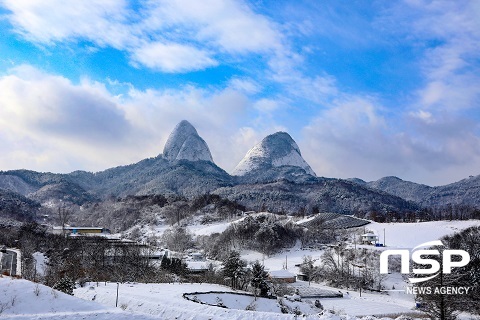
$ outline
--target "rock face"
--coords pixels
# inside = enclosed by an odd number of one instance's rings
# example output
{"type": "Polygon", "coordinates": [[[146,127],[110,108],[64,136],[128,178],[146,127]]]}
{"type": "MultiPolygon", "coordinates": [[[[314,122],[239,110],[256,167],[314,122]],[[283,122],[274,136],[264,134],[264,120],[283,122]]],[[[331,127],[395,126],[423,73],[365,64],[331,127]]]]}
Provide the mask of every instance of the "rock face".
{"type": "Polygon", "coordinates": [[[297,167],[303,169],[308,175],[316,176],[314,172],[302,157],[298,146],[288,133],[282,132],[278,132],[264,138],[261,142],[248,151],[246,155],[236,167],[232,173],[233,175],[242,176],[258,170],[266,170],[284,166],[297,167]]]}
{"type": "Polygon", "coordinates": [[[195,128],[187,121],[183,120],[176,126],[170,135],[165,145],[163,152],[163,157],[170,161],[179,160],[200,161],[200,160],[213,162],[213,160],[209,149],[206,143],[198,134],[195,128]]]}

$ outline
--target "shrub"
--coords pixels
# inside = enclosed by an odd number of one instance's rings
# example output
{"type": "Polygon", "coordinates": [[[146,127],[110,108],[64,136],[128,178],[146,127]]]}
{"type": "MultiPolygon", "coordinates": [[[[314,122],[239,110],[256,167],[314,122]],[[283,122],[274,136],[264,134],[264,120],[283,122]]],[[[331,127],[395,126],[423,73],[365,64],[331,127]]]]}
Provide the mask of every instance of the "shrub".
{"type": "Polygon", "coordinates": [[[61,279],[53,286],[54,287],[52,288],[70,295],[73,295],[73,291],[75,288],[75,282],[71,279],[67,277],[65,277],[61,279]]]}

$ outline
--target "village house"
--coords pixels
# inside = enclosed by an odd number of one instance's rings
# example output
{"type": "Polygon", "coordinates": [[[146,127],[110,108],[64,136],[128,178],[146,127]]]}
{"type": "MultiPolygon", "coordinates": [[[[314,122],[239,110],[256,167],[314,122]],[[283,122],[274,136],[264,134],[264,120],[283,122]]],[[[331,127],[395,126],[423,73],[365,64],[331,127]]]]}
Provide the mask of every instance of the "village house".
{"type": "Polygon", "coordinates": [[[376,235],[372,233],[361,234],[362,239],[363,240],[361,240],[363,244],[375,245],[379,240],[379,237],[376,235]]]}

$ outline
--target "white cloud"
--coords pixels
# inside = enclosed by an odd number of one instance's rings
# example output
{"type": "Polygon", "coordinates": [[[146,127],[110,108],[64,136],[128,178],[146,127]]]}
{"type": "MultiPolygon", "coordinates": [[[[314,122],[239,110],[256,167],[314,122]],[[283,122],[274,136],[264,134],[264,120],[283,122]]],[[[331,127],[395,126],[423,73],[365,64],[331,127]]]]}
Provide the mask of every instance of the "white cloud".
{"type": "Polygon", "coordinates": [[[340,91],[337,87],[337,82],[336,78],[324,72],[322,74],[312,75],[307,75],[297,70],[297,65],[301,63],[301,58],[294,55],[283,55],[271,60],[270,64],[273,71],[271,78],[275,81],[282,84],[289,95],[298,98],[308,100],[316,104],[322,105],[343,94],[340,91]]]}
{"type": "Polygon", "coordinates": [[[250,148],[266,134],[278,129],[273,123],[250,123],[249,116],[254,109],[252,101],[243,93],[228,87],[224,89],[212,90],[199,89],[192,86],[186,86],[177,90],[137,90],[133,86],[110,81],[109,86],[130,87],[129,92],[119,96],[113,95],[103,84],[86,80],[76,84],[61,76],[51,75],[29,66],[21,66],[0,77],[0,134],[3,144],[0,165],[3,170],[25,168],[41,171],[66,172],[80,169],[94,171],[102,170],[113,166],[129,164],[161,153],[165,142],[174,126],[183,119],[190,121],[209,145],[216,163],[227,171],[232,170],[250,148]]]}
{"type": "Polygon", "coordinates": [[[261,112],[266,113],[270,113],[274,111],[280,107],[280,103],[278,100],[270,99],[263,98],[255,102],[254,107],[261,112]]]}
{"type": "Polygon", "coordinates": [[[416,1],[406,1],[401,4],[397,4],[391,11],[392,20],[401,24],[392,26],[393,30],[401,30],[410,41],[424,48],[424,56],[420,63],[420,68],[426,84],[417,91],[417,100],[414,107],[420,109],[451,110],[475,108],[480,97],[480,80],[478,62],[480,55],[480,3],[473,1],[457,1],[439,0],[429,1],[420,0],[416,1]]]}
{"type": "Polygon", "coordinates": [[[3,93],[0,97],[0,130],[5,147],[0,161],[3,168],[17,168],[22,167],[30,169],[57,171],[67,171],[74,167],[94,169],[109,164],[119,164],[116,158],[129,157],[128,148],[132,146],[130,139],[132,132],[130,124],[126,121],[124,113],[114,99],[101,84],[91,82],[86,80],[79,84],[73,84],[68,79],[58,76],[47,74],[28,66],[22,66],[12,70],[8,75],[0,77],[0,89],[3,93]]]}
{"type": "Polygon", "coordinates": [[[415,118],[419,119],[428,124],[434,123],[435,122],[435,118],[434,120],[432,113],[423,110],[419,110],[416,112],[410,112],[409,115],[410,116],[413,118],[415,118]]]}
{"type": "Polygon", "coordinates": [[[411,112],[402,119],[399,115],[394,119],[387,118],[388,112],[374,99],[356,96],[338,102],[329,109],[322,112],[305,127],[303,142],[299,144],[306,159],[318,175],[343,178],[358,177],[368,180],[375,180],[384,176],[395,175],[408,180],[436,185],[449,183],[477,173],[480,166],[480,138],[474,134],[477,125],[471,121],[458,117],[452,117],[447,113],[442,117],[435,117],[427,111],[411,112]]]}
{"type": "Polygon", "coordinates": [[[97,84],[86,82],[76,86],[66,79],[62,77],[45,74],[28,66],[22,66],[13,70],[13,73],[0,79],[0,88],[3,93],[0,102],[0,119],[2,126],[21,133],[27,131],[31,134],[38,132],[51,133],[55,135],[61,135],[76,139],[80,137],[85,141],[93,141],[110,144],[121,140],[128,132],[128,125],[124,119],[123,113],[117,106],[115,102],[103,88],[97,84]]]}
{"type": "Polygon", "coordinates": [[[236,90],[238,90],[247,94],[256,94],[260,92],[261,92],[262,88],[257,82],[252,79],[237,78],[233,78],[229,80],[228,86],[236,90]]]}
{"type": "Polygon", "coordinates": [[[184,72],[204,69],[218,64],[215,60],[210,57],[208,53],[191,46],[172,43],[170,44],[156,43],[148,43],[133,50],[132,59],[151,69],[169,73],[178,72],[184,72]]]}
{"type": "Polygon", "coordinates": [[[264,16],[254,13],[244,1],[222,0],[193,1],[183,0],[165,0],[156,2],[151,1],[148,8],[151,13],[144,23],[145,27],[154,30],[169,30],[178,27],[190,31],[189,36],[202,43],[207,42],[219,47],[224,51],[232,53],[263,52],[276,49],[281,47],[281,36],[274,23],[264,16]]]}
{"type": "Polygon", "coordinates": [[[68,2],[57,0],[34,1],[22,0],[2,0],[0,3],[11,12],[8,17],[16,31],[32,42],[51,45],[59,42],[78,39],[85,39],[93,41],[99,45],[103,46],[107,45],[116,48],[122,48],[133,40],[131,31],[127,29],[126,18],[129,13],[126,0],[91,0],[68,2]]]}
{"type": "Polygon", "coordinates": [[[225,0],[198,1],[200,2],[171,0],[143,2],[137,12],[129,7],[129,2],[125,0],[109,0],[105,1],[91,0],[68,2],[58,0],[34,1],[0,0],[0,4],[11,12],[6,15],[13,26],[15,31],[29,41],[42,45],[53,45],[86,40],[100,47],[111,47],[127,52],[133,61],[151,69],[164,72],[183,72],[199,70],[218,65],[218,56],[226,55],[245,55],[251,53],[265,53],[269,54],[282,49],[282,37],[275,24],[266,17],[256,13],[244,2],[225,0]]]}
{"type": "Polygon", "coordinates": [[[473,119],[477,119],[480,96],[480,73],[476,63],[480,56],[480,5],[474,2],[420,1],[406,1],[387,12],[388,18],[383,17],[383,22],[390,20],[396,33],[400,30],[414,45],[421,46],[425,54],[418,63],[424,80],[409,98],[409,105],[384,108],[377,100],[360,94],[354,95],[343,92],[337,88],[336,80],[327,75],[321,77],[315,82],[312,78],[293,73],[282,73],[285,83],[299,83],[295,88],[297,94],[326,107],[304,128],[304,138],[300,145],[306,158],[319,175],[348,178],[355,176],[372,180],[388,175],[396,175],[409,180],[433,184],[444,184],[472,175],[476,175],[480,166],[480,126],[473,119]]]}

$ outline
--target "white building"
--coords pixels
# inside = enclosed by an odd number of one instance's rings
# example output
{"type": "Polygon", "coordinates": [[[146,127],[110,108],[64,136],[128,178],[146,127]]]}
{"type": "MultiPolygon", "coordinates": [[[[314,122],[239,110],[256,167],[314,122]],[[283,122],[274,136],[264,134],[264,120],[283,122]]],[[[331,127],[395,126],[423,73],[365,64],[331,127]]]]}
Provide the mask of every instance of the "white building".
{"type": "Polygon", "coordinates": [[[379,241],[379,237],[376,235],[372,233],[361,234],[362,239],[362,243],[365,244],[372,244],[374,245],[379,241]]]}

